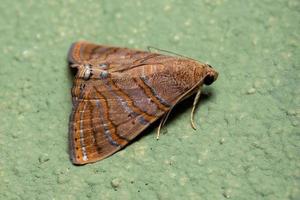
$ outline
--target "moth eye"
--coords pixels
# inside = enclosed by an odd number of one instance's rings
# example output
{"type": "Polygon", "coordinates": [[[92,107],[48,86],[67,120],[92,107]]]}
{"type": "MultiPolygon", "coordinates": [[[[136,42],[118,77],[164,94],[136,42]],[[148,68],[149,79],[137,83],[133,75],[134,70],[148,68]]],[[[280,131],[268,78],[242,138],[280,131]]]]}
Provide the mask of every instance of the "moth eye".
{"type": "Polygon", "coordinates": [[[214,81],[214,76],[210,75],[207,75],[204,79],[204,83],[205,85],[209,85],[213,83],[214,81]]]}

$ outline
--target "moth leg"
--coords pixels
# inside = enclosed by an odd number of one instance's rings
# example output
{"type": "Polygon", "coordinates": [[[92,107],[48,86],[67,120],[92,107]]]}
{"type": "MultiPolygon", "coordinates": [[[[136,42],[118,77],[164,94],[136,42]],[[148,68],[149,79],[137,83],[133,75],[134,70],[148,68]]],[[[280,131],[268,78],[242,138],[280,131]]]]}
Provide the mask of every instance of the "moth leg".
{"type": "Polygon", "coordinates": [[[191,114],[191,125],[194,130],[196,130],[196,127],[194,121],[194,117],[195,109],[200,97],[201,92],[201,88],[200,86],[194,100],[192,109],[191,114]]]}
{"type": "Polygon", "coordinates": [[[162,127],[162,125],[166,115],[165,114],[163,118],[162,118],[158,127],[156,139],[159,140],[160,132],[160,131],[162,127]]]}
{"type": "Polygon", "coordinates": [[[160,135],[160,131],[163,125],[164,125],[168,118],[170,113],[171,113],[171,112],[173,108],[173,106],[163,117],[160,122],[159,127],[158,125],[157,135],[156,139],[158,140],[160,135]]]}

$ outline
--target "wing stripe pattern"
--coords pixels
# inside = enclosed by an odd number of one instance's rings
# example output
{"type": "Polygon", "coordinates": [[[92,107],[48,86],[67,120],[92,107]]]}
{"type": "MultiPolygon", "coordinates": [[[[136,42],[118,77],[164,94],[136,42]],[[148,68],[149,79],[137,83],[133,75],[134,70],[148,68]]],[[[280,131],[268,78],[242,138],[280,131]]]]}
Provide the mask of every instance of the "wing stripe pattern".
{"type": "Polygon", "coordinates": [[[90,115],[88,120],[89,120],[92,127],[92,131],[93,143],[89,145],[94,145],[96,146],[96,150],[99,155],[101,153],[100,149],[101,150],[98,145],[99,144],[97,143],[101,141],[98,141],[98,139],[97,135],[97,131],[93,123],[93,121],[95,118],[93,116],[93,112],[95,108],[93,104],[93,103],[90,102],[91,108],[91,110],[90,115]]]}
{"type": "Polygon", "coordinates": [[[69,141],[70,157],[73,162],[74,162],[76,156],[74,150],[74,134],[75,136],[74,125],[75,113],[77,112],[78,104],[78,102],[72,98],[73,104],[73,106],[69,121],[69,141]]]}
{"type": "Polygon", "coordinates": [[[140,116],[139,117],[138,119],[140,123],[144,125],[149,123],[149,122],[153,120],[154,116],[152,116],[144,112],[134,105],[134,104],[130,97],[128,97],[128,95],[121,91],[121,89],[116,86],[112,81],[111,79],[107,80],[103,80],[104,83],[110,93],[114,96],[115,96],[118,101],[120,105],[125,111],[125,112],[134,117],[140,116]]]}
{"type": "Polygon", "coordinates": [[[99,92],[95,86],[94,88],[98,96],[99,96],[97,101],[96,99],[96,106],[99,110],[99,116],[104,120],[101,120],[101,126],[94,126],[95,128],[102,127],[103,125],[104,131],[105,134],[105,130],[109,139],[110,138],[111,138],[114,144],[113,144],[111,145],[117,146],[116,143],[119,146],[124,144],[128,142],[128,139],[118,134],[116,130],[116,126],[112,121],[109,116],[109,105],[108,105],[106,97],[102,95],[100,91],[99,92]],[[116,142],[119,140],[121,140],[121,142],[116,142]]]}
{"type": "Polygon", "coordinates": [[[140,77],[141,79],[144,83],[145,84],[149,87],[151,91],[154,95],[159,101],[160,103],[167,107],[170,107],[173,106],[164,99],[160,96],[158,95],[157,91],[153,88],[149,82],[149,80],[145,77],[140,77]]]}
{"type": "Polygon", "coordinates": [[[158,95],[154,88],[149,85],[151,84],[147,84],[142,78],[133,78],[133,79],[145,93],[158,107],[160,110],[165,111],[169,110],[169,106],[170,108],[172,105],[168,103],[168,102],[158,95]]]}
{"type": "MultiPolygon", "coordinates": [[[[148,122],[152,121],[156,116],[154,116],[144,111],[139,107],[136,105],[135,104],[133,99],[114,83],[113,80],[110,79],[110,83],[115,92],[125,100],[130,108],[132,109],[134,116],[140,115],[144,117],[139,118],[142,120],[140,121],[148,122]]],[[[138,88],[142,89],[141,87],[138,88]]],[[[144,124],[143,122],[142,124],[144,124]]]]}
{"type": "MultiPolygon", "coordinates": [[[[117,52],[118,49],[113,47],[103,48],[105,47],[96,47],[91,50],[91,54],[88,55],[102,55],[96,58],[100,59],[98,58],[100,58],[105,60],[109,55],[114,53],[117,52]],[[102,51],[99,51],[100,50],[102,51]]],[[[92,57],[88,58],[91,59],[91,58],[92,57]]]]}
{"type": "MultiPolygon", "coordinates": [[[[102,118],[102,116],[104,116],[103,112],[100,105],[100,101],[98,100],[96,100],[96,107],[97,107],[99,112],[100,120],[102,126],[100,127],[103,127],[104,134],[106,138],[109,142],[111,145],[116,146],[120,146],[120,144],[119,144],[114,140],[113,140],[111,132],[109,128],[102,118]]],[[[95,126],[94,128],[96,128],[95,126]]]]}
{"type": "MultiPolygon", "coordinates": [[[[73,99],[72,97],[73,105],[72,112],[70,116],[69,131],[69,145],[71,150],[71,154],[70,155],[72,161],[73,159],[73,163],[76,159],[77,158],[75,157],[80,158],[74,150],[79,150],[77,142],[78,140],[77,135],[76,120],[79,113],[80,113],[79,118],[82,119],[83,116],[80,115],[84,113],[82,111],[80,112],[81,102],[77,101],[77,99],[75,96],[73,99]]],[[[80,148],[82,156],[86,159],[86,151],[84,142],[80,139],[80,146],[84,147],[82,148],[80,148]]],[[[80,95],[81,96],[83,96],[85,92],[81,90],[80,95]]],[[[83,130],[83,127],[80,127],[81,130],[83,130]]],[[[82,131],[82,135],[83,137],[83,133],[82,131]]],[[[81,134],[81,131],[80,132],[81,134]]]]}
{"type": "Polygon", "coordinates": [[[84,104],[82,112],[80,114],[80,131],[79,129],[80,135],[80,142],[82,153],[83,159],[85,162],[88,158],[87,156],[86,149],[84,139],[83,124],[83,117],[87,104],[87,102],[84,102],[84,104]]]}

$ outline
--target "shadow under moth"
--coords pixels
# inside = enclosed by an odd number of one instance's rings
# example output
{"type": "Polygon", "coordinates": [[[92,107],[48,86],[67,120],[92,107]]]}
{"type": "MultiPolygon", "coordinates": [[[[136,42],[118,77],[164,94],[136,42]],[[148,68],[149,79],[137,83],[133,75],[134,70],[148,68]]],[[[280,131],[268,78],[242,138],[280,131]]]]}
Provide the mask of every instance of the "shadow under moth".
{"type": "Polygon", "coordinates": [[[184,57],[177,57],[144,51],[115,47],[98,45],[82,41],[72,44],[67,58],[71,68],[77,69],[71,93],[73,106],[69,124],[69,144],[71,161],[75,164],[79,165],[96,162],[110,156],[124,147],[137,136],[146,128],[156,120],[161,119],[161,122],[158,128],[157,138],[159,137],[159,133],[162,126],[165,122],[174,106],[184,99],[196,93],[191,116],[191,126],[195,128],[193,117],[195,108],[200,96],[201,88],[204,84],[209,85],[217,79],[218,74],[210,65],[201,63],[192,59],[184,57]]]}

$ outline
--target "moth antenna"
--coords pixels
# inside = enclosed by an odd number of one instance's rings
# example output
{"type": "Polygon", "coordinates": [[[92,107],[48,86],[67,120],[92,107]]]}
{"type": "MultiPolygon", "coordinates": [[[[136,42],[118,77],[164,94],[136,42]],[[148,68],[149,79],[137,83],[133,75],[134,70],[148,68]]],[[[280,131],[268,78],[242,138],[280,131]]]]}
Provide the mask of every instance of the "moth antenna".
{"type": "Polygon", "coordinates": [[[194,59],[180,54],[170,51],[161,49],[151,46],[147,46],[148,51],[151,52],[151,49],[155,49],[155,50],[171,54],[181,57],[196,61],[198,61],[194,59]]]}
{"type": "Polygon", "coordinates": [[[194,115],[196,106],[199,101],[199,100],[201,93],[201,86],[200,86],[194,100],[192,109],[191,114],[191,125],[194,130],[196,130],[196,127],[194,121],[194,115]]]}

